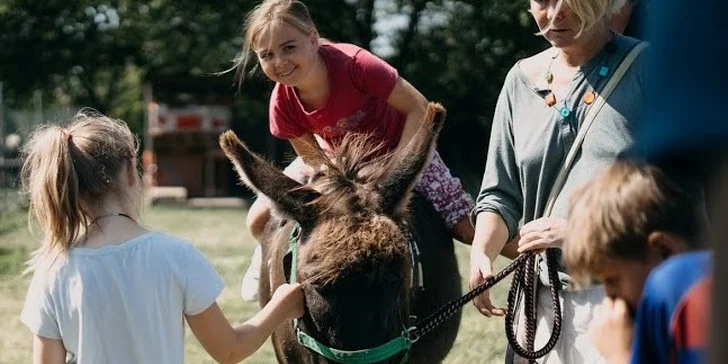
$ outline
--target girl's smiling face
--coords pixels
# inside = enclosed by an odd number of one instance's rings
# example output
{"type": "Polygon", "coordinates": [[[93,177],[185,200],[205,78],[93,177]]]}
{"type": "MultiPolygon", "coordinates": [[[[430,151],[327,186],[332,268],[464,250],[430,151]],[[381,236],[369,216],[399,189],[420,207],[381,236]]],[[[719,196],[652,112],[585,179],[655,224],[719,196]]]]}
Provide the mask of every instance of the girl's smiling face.
{"type": "Polygon", "coordinates": [[[312,72],[316,65],[318,54],[318,41],[316,35],[306,35],[298,29],[284,22],[270,25],[257,39],[254,49],[262,69],[266,76],[273,81],[292,87],[300,85],[312,72]]]}

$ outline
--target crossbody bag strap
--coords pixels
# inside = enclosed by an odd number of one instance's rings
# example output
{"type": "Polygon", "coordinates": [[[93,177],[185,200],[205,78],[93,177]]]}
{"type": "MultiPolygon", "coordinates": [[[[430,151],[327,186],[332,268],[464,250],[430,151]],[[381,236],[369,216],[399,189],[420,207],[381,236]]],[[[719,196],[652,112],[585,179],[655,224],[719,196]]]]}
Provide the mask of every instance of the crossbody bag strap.
{"type": "Polygon", "coordinates": [[[614,90],[640,53],[648,46],[647,42],[640,42],[633,48],[623,60],[620,65],[615,71],[603,89],[601,93],[597,94],[596,100],[589,110],[582,124],[574,142],[568,153],[565,161],[561,168],[554,184],[550,192],[543,215],[545,217],[550,216],[556,199],[563,187],[570,169],[590,127],[601,109],[612,92],[614,90]]]}

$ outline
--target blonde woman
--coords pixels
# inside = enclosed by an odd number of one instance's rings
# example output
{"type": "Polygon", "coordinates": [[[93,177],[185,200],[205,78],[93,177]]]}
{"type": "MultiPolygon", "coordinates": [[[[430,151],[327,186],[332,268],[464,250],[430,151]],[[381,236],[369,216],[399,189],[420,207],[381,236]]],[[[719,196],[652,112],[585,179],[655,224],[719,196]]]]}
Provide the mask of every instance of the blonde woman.
{"type": "MultiPolygon", "coordinates": [[[[499,98],[494,117],[486,166],[479,195],[471,217],[477,226],[470,259],[470,286],[475,287],[493,274],[492,262],[508,243],[520,252],[561,247],[568,201],[571,191],[633,145],[632,130],[642,117],[643,57],[639,57],[631,66],[596,117],[555,201],[551,217],[542,218],[550,191],[587,113],[614,71],[639,41],[611,32],[608,22],[625,4],[625,0],[530,0],[530,11],[540,30],[540,34],[552,45],[549,49],[516,63],[507,76],[499,98]]],[[[602,301],[604,293],[600,286],[580,291],[573,288],[568,275],[560,264],[560,273],[563,320],[560,338],[554,350],[538,361],[544,363],[594,363],[603,360],[590,342],[587,329],[592,318],[592,307],[602,301]]],[[[542,278],[538,294],[538,325],[535,348],[541,348],[548,339],[553,315],[547,280],[542,278]]],[[[487,292],[474,299],[474,304],[481,313],[487,316],[505,314],[505,309],[494,307],[487,292]]]]}

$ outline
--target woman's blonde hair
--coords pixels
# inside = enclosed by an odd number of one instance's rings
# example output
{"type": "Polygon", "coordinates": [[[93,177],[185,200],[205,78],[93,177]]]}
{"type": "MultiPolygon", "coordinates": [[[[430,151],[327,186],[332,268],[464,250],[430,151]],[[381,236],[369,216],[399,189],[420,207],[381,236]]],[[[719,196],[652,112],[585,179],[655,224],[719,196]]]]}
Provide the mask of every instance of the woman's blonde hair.
{"type": "Polygon", "coordinates": [[[253,48],[262,35],[284,24],[292,26],[304,34],[318,37],[318,31],[305,4],[297,0],[265,0],[253,9],[248,15],[244,24],[244,42],[241,55],[235,60],[236,78],[238,82],[238,87],[242,87],[243,82],[247,65],[250,60],[253,48]]]}
{"type": "Polygon", "coordinates": [[[122,188],[117,177],[125,164],[130,169],[138,151],[137,138],[123,121],[112,119],[93,111],[87,109],[79,111],[66,128],[55,125],[44,125],[34,132],[22,150],[24,162],[21,171],[22,186],[30,199],[29,224],[36,222],[43,231],[43,244],[33,255],[29,263],[29,270],[33,270],[42,261],[52,261],[68,252],[98,212],[98,206],[111,193],[122,193],[122,188]]]}
{"type": "MultiPolygon", "coordinates": [[[[556,6],[555,14],[558,14],[564,7],[568,7],[574,14],[580,22],[580,27],[577,33],[577,37],[590,30],[599,22],[619,13],[622,8],[627,4],[628,0],[559,0],[556,6]]],[[[544,30],[542,28],[538,34],[543,35],[553,26],[553,22],[556,17],[555,15],[544,30]]]]}

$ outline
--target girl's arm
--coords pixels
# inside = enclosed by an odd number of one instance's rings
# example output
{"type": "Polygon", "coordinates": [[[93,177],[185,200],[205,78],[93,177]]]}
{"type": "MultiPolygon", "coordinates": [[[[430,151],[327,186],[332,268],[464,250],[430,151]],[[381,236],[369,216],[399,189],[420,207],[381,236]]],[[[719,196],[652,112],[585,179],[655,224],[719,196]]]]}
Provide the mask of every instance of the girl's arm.
{"type": "Polygon", "coordinates": [[[51,339],[36,335],[34,336],[33,353],[34,351],[33,360],[33,364],[64,364],[66,357],[66,351],[61,340],[51,339]]]}
{"type": "Polygon", "coordinates": [[[279,326],[285,320],[303,315],[304,305],[303,293],[299,284],[285,285],[278,288],[270,301],[261,311],[241,325],[233,328],[228,321],[218,305],[214,303],[202,313],[195,315],[186,315],[187,321],[194,335],[213,359],[220,363],[237,363],[253,354],[279,326]]]}
{"type": "Polygon", "coordinates": [[[405,124],[398,145],[396,149],[399,150],[406,146],[421,126],[427,107],[428,101],[418,90],[402,77],[399,77],[392,91],[386,102],[395,109],[406,116],[405,124]]]}

